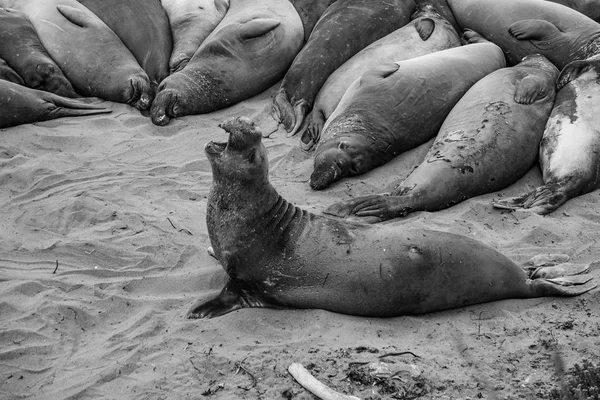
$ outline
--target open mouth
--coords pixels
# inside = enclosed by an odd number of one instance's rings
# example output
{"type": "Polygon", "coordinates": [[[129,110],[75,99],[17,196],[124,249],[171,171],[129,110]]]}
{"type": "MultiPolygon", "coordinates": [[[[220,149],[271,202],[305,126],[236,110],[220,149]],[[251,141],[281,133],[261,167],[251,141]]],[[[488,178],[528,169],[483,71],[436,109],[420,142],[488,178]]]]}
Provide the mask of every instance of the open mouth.
{"type": "Polygon", "coordinates": [[[209,141],[205,146],[205,152],[209,154],[217,155],[222,153],[225,149],[227,145],[227,142],[219,142],[209,141]]]}

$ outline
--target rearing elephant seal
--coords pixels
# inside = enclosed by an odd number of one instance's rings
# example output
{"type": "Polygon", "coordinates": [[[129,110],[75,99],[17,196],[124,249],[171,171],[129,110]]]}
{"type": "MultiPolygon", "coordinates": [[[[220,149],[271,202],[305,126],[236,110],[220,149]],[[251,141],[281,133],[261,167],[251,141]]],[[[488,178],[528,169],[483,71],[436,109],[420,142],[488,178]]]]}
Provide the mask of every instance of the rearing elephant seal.
{"type": "Polygon", "coordinates": [[[213,171],[213,183],[207,204],[207,226],[214,254],[230,277],[218,298],[202,302],[190,310],[187,318],[212,318],[243,307],[318,308],[341,313],[363,316],[384,317],[423,313],[509,298],[526,298],[546,296],[571,296],[581,294],[595,287],[588,276],[558,279],[581,284],[576,286],[561,286],[542,269],[529,274],[498,251],[476,240],[456,234],[426,230],[406,230],[390,225],[375,225],[353,224],[327,217],[312,214],[293,205],[279,195],[268,180],[268,161],[260,130],[246,118],[236,118],[221,125],[230,135],[227,143],[209,142],[204,149],[213,171]]]}
{"type": "Polygon", "coordinates": [[[380,0],[375,2],[371,0],[336,0],[324,13],[315,26],[307,42],[295,59],[285,75],[278,91],[273,100],[272,109],[272,116],[291,135],[297,133],[301,127],[307,114],[311,110],[315,99],[324,82],[338,67],[355,54],[376,40],[407,24],[415,7],[414,0],[380,0]]]}
{"type": "Polygon", "coordinates": [[[99,97],[103,99],[128,104],[143,110],[149,107],[153,98],[153,91],[148,76],[131,53],[124,45],[117,35],[98,17],[85,7],[75,0],[5,0],[28,16],[36,30],[43,45],[79,94],[90,97],[99,97]]]}
{"type": "Polygon", "coordinates": [[[600,24],[570,8],[553,2],[536,0],[447,0],[460,26],[464,29],[470,29],[479,33],[502,48],[510,65],[515,65],[525,56],[538,53],[543,55],[556,65],[560,70],[573,60],[586,59],[600,52],[600,24]]]}
{"type": "Polygon", "coordinates": [[[435,211],[447,208],[468,198],[503,189],[518,180],[534,165],[542,136],[555,99],[555,82],[558,75],[558,69],[542,55],[530,55],[516,66],[497,70],[486,76],[471,87],[451,110],[441,127],[423,162],[388,196],[377,195],[360,197],[328,207],[324,213],[340,216],[355,215],[361,217],[368,217],[370,222],[400,217],[414,211],[435,211]]]}
{"type": "Polygon", "coordinates": [[[26,15],[18,10],[0,8],[0,57],[23,78],[24,85],[30,88],[48,91],[65,97],[78,97],[72,86],[59,67],[52,59],[42,44],[34,27],[26,15]]]}

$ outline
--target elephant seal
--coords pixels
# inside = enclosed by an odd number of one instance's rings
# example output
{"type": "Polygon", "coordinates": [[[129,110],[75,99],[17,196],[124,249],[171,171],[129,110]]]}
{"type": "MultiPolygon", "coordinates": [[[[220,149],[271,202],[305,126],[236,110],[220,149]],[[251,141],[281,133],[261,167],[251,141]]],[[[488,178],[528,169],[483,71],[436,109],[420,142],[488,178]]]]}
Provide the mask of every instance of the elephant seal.
{"type": "Polygon", "coordinates": [[[5,60],[0,58],[0,79],[15,83],[21,85],[25,85],[23,80],[18,73],[9,67],[5,60]]]}
{"type": "MultiPolygon", "coordinates": [[[[527,298],[545,296],[569,296],[581,294],[596,286],[588,275],[561,279],[581,284],[574,286],[559,286],[544,268],[528,273],[495,249],[469,237],[430,230],[400,229],[396,226],[355,224],[321,215],[315,215],[295,206],[281,197],[269,182],[267,152],[262,142],[260,130],[246,118],[237,118],[220,125],[230,135],[227,143],[209,142],[205,147],[205,153],[212,167],[213,183],[208,197],[206,221],[213,252],[229,276],[229,281],[217,298],[201,302],[189,311],[188,318],[213,318],[244,307],[315,308],[359,316],[384,317],[424,313],[509,298],[527,298]]],[[[577,269],[576,273],[585,271],[585,267],[577,269]]]]}
{"type": "Polygon", "coordinates": [[[67,97],[77,97],[76,92],[59,67],[52,59],[42,44],[35,29],[25,14],[13,9],[0,8],[0,58],[4,59],[11,68],[15,70],[23,80],[25,86],[35,89],[43,90],[67,97]]]}
{"type": "Polygon", "coordinates": [[[499,45],[505,52],[509,65],[517,64],[526,55],[539,53],[545,56],[561,70],[570,62],[574,60],[586,59],[600,52],[600,24],[580,13],[563,5],[547,1],[533,0],[447,0],[460,26],[480,33],[487,39],[499,45]]]}
{"type": "Polygon", "coordinates": [[[182,70],[187,64],[204,41],[218,25],[224,17],[229,7],[229,0],[161,0],[162,5],[168,15],[173,41],[173,47],[169,62],[169,69],[171,74],[182,70]]]}
{"type": "Polygon", "coordinates": [[[600,99],[600,54],[585,60],[574,61],[562,70],[558,83],[559,90],[557,94],[554,107],[545,128],[539,149],[539,164],[542,171],[543,186],[521,196],[493,201],[493,207],[504,209],[526,209],[539,214],[551,213],[571,198],[588,193],[600,187],[600,115],[597,110],[600,99]]]}
{"type": "Polygon", "coordinates": [[[221,22],[199,48],[184,69],[170,76],[160,84],[156,98],[151,109],[152,122],[157,125],[165,125],[174,117],[207,113],[229,106],[258,94],[269,88],[282,78],[303,43],[303,29],[300,17],[289,0],[258,0],[254,2],[243,0],[231,0],[229,10],[221,22]]]}
{"type": "Polygon", "coordinates": [[[560,71],[542,55],[531,55],[525,57],[521,63],[513,67],[503,68],[489,74],[473,85],[450,111],[423,162],[389,195],[366,196],[335,204],[326,209],[325,213],[340,216],[354,215],[367,218],[368,223],[400,217],[414,211],[436,211],[449,207],[466,199],[505,188],[520,179],[535,163],[539,144],[555,100],[555,83],[560,71]]]}
{"type": "Polygon", "coordinates": [[[272,117],[292,136],[300,130],[306,115],[312,108],[314,100],[326,79],[341,65],[351,57],[371,43],[407,24],[415,7],[414,0],[383,0],[375,2],[368,0],[337,0],[324,13],[315,26],[308,41],[298,55],[285,75],[278,91],[273,99],[272,110],[272,117]]]}
{"type": "Polygon", "coordinates": [[[547,0],[564,5],[577,11],[591,18],[597,22],[600,22],[600,0],[547,0]]]}
{"type": "Polygon", "coordinates": [[[173,46],[169,19],[159,0],[77,0],[95,14],[117,35],[137,60],[152,82],[158,83],[169,75],[169,60],[173,46]]]}
{"type": "Polygon", "coordinates": [[[296,9],[302,21],[305,34],[305,42],[308,41],[314,27],[323,14],[329,7],[332,4],[338,0],[290,0],[296,9]]]}
{"type": "Polygon", "coordinates": [[[59,96],[53,93],[33,89],[8,81],[0,80],[0,109],[3,111],[0,114],[0,128],[5,128],[17,125],[66,117],[85,116],[106,113],[110,113],[111,110],[89,104],[76,100],[59,96]]]}
{"type": "Polygon", "coordinates": [[[79,94],[89,97],[99,97],[106,100],[128,104],[142,110],[147,109],[152,102],[153,92],[148,76],[115,33],[98,17],[85,7],[75,0],[12,0],[11,7],[17,8],[28,16],[36,30],[43,45],[79,94]]]}
{"type": "Polygon", "coordinates": [[[426,142],[436,135],[449,112],[471,86],[486,75],[505,66],[505,59],[501,49],[490,42],[469,44],[374,68],[365,73],[350,86],[324,127],[322,137],[315,150],[314,167],[309,183],[312,189],[320,190],[345,177],[359,175],[384,164],[399,154],[426,142]]]}
{"type": "Polygon", "coordinates": [[[461,46],[461,40],[452,25],[446,20],[429,4],[418,5],[411,18],[411,22],[371,44],[359,52],[347,61],[328,77],[317,95],[312,111],[307,118],[308,122],[301,138],[301,145],[304,150],[310,150],[319,140],[322,128],[326,120],[333,112],[349,86],[366,71],[381,64],[404,60],[446,49],[461,46]]]}

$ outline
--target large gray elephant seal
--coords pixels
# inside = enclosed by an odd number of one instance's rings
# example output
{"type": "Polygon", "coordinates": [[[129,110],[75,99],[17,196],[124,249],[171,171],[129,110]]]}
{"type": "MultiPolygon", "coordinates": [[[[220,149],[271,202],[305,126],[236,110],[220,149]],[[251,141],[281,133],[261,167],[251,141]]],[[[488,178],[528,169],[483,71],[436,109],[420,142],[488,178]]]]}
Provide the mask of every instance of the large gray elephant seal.
{"type": "Polygon", "coordinates": [[[586,60],[575,61],[564,68],[558,81],[559,89],[552,112],[548,120],[539,149],[539,164],[542,171],[543,185],[524,195],[512,198],[501,199],[493,202],[494,207],[505,209],[525,209],[541,214],[551,213],[571,198],[588,193],[600,187],[600,114],[597,109],[600,99],[600,54],[586,60]]]}
{"type": "Polygon", "coordinates": [[[103,99],[131,105],[139,109],[147,109],[152,102],[153,92],[148,76],[131,53],[117,36],[103,21],[84,6],[75,0],[4,0],[10,2],[11,6],[24,12],[33,24],[43,45],[79,94],[89,97],[99,97],[103,99]]]}
{"type": "Polygon", "coordinates": [[[304,150],[309,150],[318,142],[324,123],[334,111],[349,86],[365,72],[381,64],[396,62],[432,53],[461,45],[460,38],[451,24],[444,18],[429,4],[419,5],[411,17],[411,22],[367,46],[335,70],[327,79],[318,93],[312,110],[307,118],[308,122],[301,138],[301,145],[304,150]]]}
{"type": "Polygon", "coordinates": [[[7,64],[5,60],[0,58],[0,79],[19,84],[20,85],[24,85],[24,82],[20,75],[15,71],[7,64]]]}
{"type": "Polygon", "coordinates": [[[59,67],[52,59],[42,44],[34,27],[26,15],[20,11],[12,9],[0,8],[0,58],[4,59],[11,68],[21,76],[24,85],[31,88],[48,91],[65,97],[78,97],[72,86],[59,67]]]}
{"type": "Polygon", "coordinates": [[[362,174],[384,164],[401,153],[425,143],[436,135],[449,112],[471,86],[486,75],[505,66],[505,58],[500,48],[493,43],[487,42],[456,47],[374,68],[365,73],[349,87],[339,104],[324,126],[322,136],[315,150],[314,169],[309,182],[312,189],[320,190],[343,178],[362,174]]]}
{"type": "Polygon", "coordinates": [[[221,22],[199,48],[184,69],[168,77],[160,84],[156,98],[151,109],[152,122],[157,125],[165,125],[174,117],[207,113],[229,106],[263,92],[281,79],[303,44],[303,27],[299,16],[292,4],[287,0],[259,0],[251,2],[244,0],[230,0],[229,10],[221,22]]]}
{"type": "Polygon", "coordinates": [[[5,128],[13,126],[65,117],[86,116],[111,112],[111,110],[100,107],[77,100],[72,99],[59,96],[53,93],[32,89],[18,84],[3,80],[0,80],[0,120],[0,128],[5,128]]]}
{"type": "MultiPolygon", "coordinates": [[[[218,298],[202,302],[190,310],[187,318],[211,318],[245,307],[316,308],[347,314],[376,317],[388,317],[429,312],[503,299],[578,295],[596,287],[588,275],[556,280],[544,269],[528,273],[495,249],[471,238],[450,233],[415,229],[405,229],[391,225],[363,225],[312,214],[293,205],[281,197],[269,182],[267,153],[262,143],[260,130],[246,118],[236,118],[221,125],[230,135],[227,143],[209,142],[204,149],[213,171],[213,182],[207,203],[207,226],[214,254],[230,277],[218,298]],[[574,286],[561,286],[555,283],[562,280],[582,284],[574,286]]],[[[578,268],[574,273],[586,271],[578,268]]]]}
{"type": "Polygon", "coordinates": [[[586,59],[600,52],[600,24],[570,8],[553,2],[536,0],[447,0],[460,26],[464,29],[470,29],[479,33],[502,48],[510,65],[515,65],[526,55],[539,53],[545,56],[561,70],[570,62],[575,60],[586,59]]]}
{"type": "Polygon", "coordinates": [[[495,71],[474,84],[450,111],[423,162],[389,195],[376,195],[357,198],[327,207],[325,213],[344,217],[350,215],[367,218],[367,222],[375,222],[403,216],[414,211],[435,211],[443,209],[475,196],[503,189],[520,179],[535,163],[540,141],[555,100],[555,81],[559,73],[556,67],[542,55],[530,55],[516,66],[495,71]]]}
{"type": "Polygon", "coordinates": [[[169,18],[173,42],[173,47],[169,62],[170,73],[174,73],[183,69],[204,41],[218,25],[224,17],[228,10],[229,6],[229,0],[161,0],[162,6],[166,11],[169,18]]]}
{"type": "Polygon", "coordinates": [[[272,103],[272,116],[291,135],[298,133],[308,112],[312,109],[313,103],[324,82],[336,69],[351,57],[371,43],[407,24],[415,8],[414,0],[381,0],[375,2],[371,0],[337,0],[325,12],[317,22],[307,42],[295,59],[284,77],[272,103]]]}

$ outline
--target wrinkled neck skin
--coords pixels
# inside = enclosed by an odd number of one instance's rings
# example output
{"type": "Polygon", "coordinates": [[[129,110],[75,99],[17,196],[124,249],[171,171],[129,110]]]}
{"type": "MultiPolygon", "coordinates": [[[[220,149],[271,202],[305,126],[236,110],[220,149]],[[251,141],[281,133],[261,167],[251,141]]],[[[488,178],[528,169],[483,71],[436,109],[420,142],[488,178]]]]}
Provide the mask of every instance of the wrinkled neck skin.
{"type": "Polygon", "coordinates": [[[213,181],[213,185],[208,199],[207,214],[207,221],[209,236],[216,256],[229,276],[233,278],[243,279],[243,275],[253,273],[245,268],[250,268],[258,261],[265,260],[264,255],[272,251],[273,246],[285,247],[289,241],[289,236],[302,231],[310,214],[282,198],[266,179],[262,182],[244,182],[218,179],[213,181]]]}

